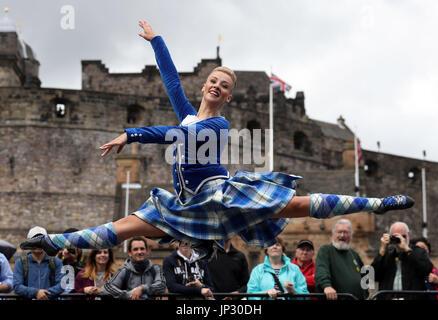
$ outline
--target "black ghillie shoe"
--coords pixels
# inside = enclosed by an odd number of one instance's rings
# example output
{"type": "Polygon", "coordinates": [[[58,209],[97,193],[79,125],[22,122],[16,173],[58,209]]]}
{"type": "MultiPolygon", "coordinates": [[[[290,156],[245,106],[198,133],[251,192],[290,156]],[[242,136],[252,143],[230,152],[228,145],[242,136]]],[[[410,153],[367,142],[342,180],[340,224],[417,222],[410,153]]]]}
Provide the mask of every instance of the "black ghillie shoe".
{"type": "Polygon", "coordinates": [[[45,236],[41,235],[27,240],[20,244],[20,248],[23,250],[42,249],[50,256],[55,256],[58,252],[59,250],[54,247],[46,240],[45,236]]]}
{"type": "Polygon", "coordinates": [[[397,196],[392,196],[380,199],[382,200],[380,207],[376,210],[373,212],[376,214],[383,214],[388,211],[393,210],[399,210],[411,208],[415,203],[414,199],[408,196],[400,195],[395,195],[397,196]]]}
{"type": "Polygon", "coordinates": [[[192,246],[192,250],[196,252],[198,255],[198,259],[204,259],[208,262],[210,262],[217,257],[217,252],[220,251],[224,252],[225,250],[219,245],[214,241],[209,240],[205,240],[200,244],[192,246]]]}

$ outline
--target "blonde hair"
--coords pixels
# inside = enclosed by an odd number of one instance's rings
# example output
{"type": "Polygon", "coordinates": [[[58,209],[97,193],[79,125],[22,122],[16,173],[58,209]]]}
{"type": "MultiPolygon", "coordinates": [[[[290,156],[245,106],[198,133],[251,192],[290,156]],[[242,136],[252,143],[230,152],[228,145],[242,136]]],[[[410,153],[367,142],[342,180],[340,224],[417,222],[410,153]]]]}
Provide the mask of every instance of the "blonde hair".
{"type": "Polygon", "coordinates": [[[237,77],[233,70],[230,69],[230,68],[223,66],[219,66],[212,70],[212,71],[210,74],[216,71],[222,72],[230,76],[233,82],[232,84],[234,89],[235,86],[236,88],[237,81],[237,77]]]}

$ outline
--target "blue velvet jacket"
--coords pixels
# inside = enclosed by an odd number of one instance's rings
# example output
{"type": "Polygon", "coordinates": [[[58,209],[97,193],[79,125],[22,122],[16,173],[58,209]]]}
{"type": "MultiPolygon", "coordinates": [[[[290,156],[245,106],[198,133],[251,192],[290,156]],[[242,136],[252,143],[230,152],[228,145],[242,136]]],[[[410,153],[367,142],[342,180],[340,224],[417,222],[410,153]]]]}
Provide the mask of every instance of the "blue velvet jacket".
{"type": "Polygon", "coordinates": [[[229,179],[229,173],[220,163],[221,154],[227,145],[230,126],[228,121],[223,117],[218,116],[200,120],[196,117],[197,113],[184,94],[179,77],[168,50],[162,38],[158,36],[151,40],[151,44],[155,53],[156,60],[169,98],[181,125],[175,126],[143,127],[126,129],[128,144],[133,142],[165,144],[174,144],[173,161],[173,185],[179,197],[183,190],[191,194],[196,194],[205,182],[220,178],[229,179]]]}

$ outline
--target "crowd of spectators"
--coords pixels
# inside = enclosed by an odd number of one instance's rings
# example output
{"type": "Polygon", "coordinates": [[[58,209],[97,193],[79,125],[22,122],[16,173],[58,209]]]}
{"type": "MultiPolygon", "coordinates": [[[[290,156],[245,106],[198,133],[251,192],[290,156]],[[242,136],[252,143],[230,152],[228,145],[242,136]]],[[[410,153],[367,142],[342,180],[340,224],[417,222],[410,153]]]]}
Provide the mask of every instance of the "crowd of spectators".
{"type": "MultiPolygon", "coordinates": [[[[47,300],[56,299],[63,293],[83,293],[87,296],[71,298],[92,300],[109,298],[139,300],[170,293],[178,293],[180,299],[214,299],[215,293],[221,293],[218,299],[242,299],[243,295],[232,295],[237,293],[266,294],[264,298],[249,295],[248,299],[296,299],[292,295],[318,293],[330,300],[342,299],[342,294],[350,294],[359,299],[370,298],[370,281],[364,281],[364,266],[372,269],[372,280],[378,283],[379,290],[404,291],[408,290],[423,291],[438,291],[438,270],[430,260],[431,245],[426,238],[412,239],[408,224],[398,221],[393,223],[380,239],[380,248],[370,266],[365,266],[360,256],[351,246],[353,235],[353,227],[349,219],[340,219],[333,225],[331,243],[321,245],[314,261],[315,249],[313,242],[305,238],[298,242],[293,260],[286,255],[286,247],[281,237],[277,237],[277,242],[265,250],[264,262],[250,270],[244,254],[232,246],[230,239],[225,239],[225,251],[219,251],[208,261],[199,258],[196,250],[188,243],[180,241],[177,248],[164,260],[162,265],[154,263],[148,258],[152,250],[144,237],[133,237],[128,244],[128,257],[123,266],[117,271],[113,249],[92,250],[86,253],[79,249],[64,249],[53,258],[40,249],[33,249],[17,258],[13,270],[4,254],[0,254],[0,293],[14,293],[25,299],[47,300]]],[[[438,299],[436,294],[402,295],[395,294],[378,297],[382,299],[438,299]]],[[[44,228],[36,226],[30,229],[27,238],[48,234],[44,228]]]]}

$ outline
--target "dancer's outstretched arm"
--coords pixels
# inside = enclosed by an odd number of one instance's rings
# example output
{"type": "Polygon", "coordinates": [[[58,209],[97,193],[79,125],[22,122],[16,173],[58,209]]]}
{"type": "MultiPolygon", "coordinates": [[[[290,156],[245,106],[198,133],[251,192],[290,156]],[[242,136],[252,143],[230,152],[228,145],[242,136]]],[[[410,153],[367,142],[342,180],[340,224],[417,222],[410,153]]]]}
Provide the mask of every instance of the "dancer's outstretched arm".
{"type": "Polygon", "coordinates": [[[172,105],[177,115],[180,122],[188,115],[196,115],[197,113],[186,97],[184,93],[178,73],[171,58],[170,54],[162,38],[156,35],[149,24],[145,21],[140,21],[139,25],[144,31],[138,35],[150,42],[155,53],[156,61],[158,65],[163,82],[172,105]]]}
{"type": "Polygon", "coordinates": [[[115,139],[101,146],[100,149],[105,151],[101,154],[102,157],[107,155],[112,149],[114,147],[118,147],[117,151],[115,152],[120,153],[127,142],[127,136],[126,132],[124,133],[115,139]]]}
{"type": "Polygon", "coordinates": [[[137,142],[147,144],[147,143],[164,144],[172,144],[177,138],[182,139],[183,137],[183,132],[184,128],[182,128],[175,126],[158,126],[154,127],[145,127],[133,128],[125,129],[125,133],[121,134],[120,136],[109,142],[101,146],[100,149],[105,151],[101,156],[106,156],[110,152],[113,147],[118,147],[117,153],[120,153],[125,145],[133,142],[137,142]],[[172,130],[175,131],[168,132],[172,130]]]}

